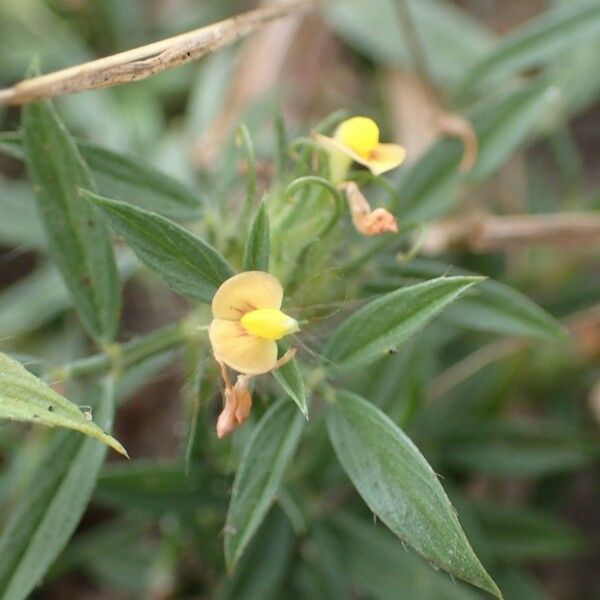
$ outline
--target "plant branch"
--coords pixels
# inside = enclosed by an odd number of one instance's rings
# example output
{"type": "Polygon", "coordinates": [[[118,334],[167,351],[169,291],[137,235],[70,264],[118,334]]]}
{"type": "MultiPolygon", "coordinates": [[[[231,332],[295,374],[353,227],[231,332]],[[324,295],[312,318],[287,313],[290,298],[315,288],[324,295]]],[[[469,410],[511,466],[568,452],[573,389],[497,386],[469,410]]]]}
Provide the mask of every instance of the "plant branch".
{"type": "Polygon", "coordinates": [[[51,368],[47,373],[47,379],[53,381],[60,381],[101,374],[113,369],[124,370],[151,357],[177,347],[197,336],[200,328],[187,325],[185,321],[169,325],[137,338],[123,344],[113,344],[107,351],[79,359],[61,366],[51,368]]]}
{"type": "Polygon", "coordinates": [[[20,82],[11,88],[0,90],[0,105],[20,105],[40,99],[88,90],[104,88],[144,79],[158,73],[190,62],[233,42],[250,33],[257,28],[273,20],[310,10],[317,5],[318,0],[289,0],[285,2],[276,3],[173,37],[144,46],[59,71],[20,82]]]}
{"type": "Polygon", "coordinates": [[[534,245],[542,245],[558,247],[574,247],[589,246],[600,243],[600,215],[593,213],[575,212],[562,214],[497,216],[481,215],[466,219],[463,217],[439,222],[428,227],[423,247],[424,254],[434,255],[453,249],[466,249],[481,253],[512,250],[534,245]]]}

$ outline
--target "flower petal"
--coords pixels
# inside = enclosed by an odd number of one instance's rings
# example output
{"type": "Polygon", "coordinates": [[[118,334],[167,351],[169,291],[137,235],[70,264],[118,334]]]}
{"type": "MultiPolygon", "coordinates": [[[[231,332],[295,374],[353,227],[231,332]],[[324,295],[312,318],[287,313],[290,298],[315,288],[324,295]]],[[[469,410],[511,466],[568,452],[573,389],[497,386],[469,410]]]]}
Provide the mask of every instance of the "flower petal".
{"type": "Polygon", "coordinates": [[[360,155],[349,147],[334,138],[317,133],[313,133],[313,138],[321,145],[327,149],[330,150],[338,151],[355,161],[364,164],[365,158],[360,155]]]}
{"type": "Polygon", "coordinates": [[[239,320],[247,312],[262,308],[271,308],[280,309],[283,297],[283,289],[278,279],[269,273],[258,271],[247,271],[234,276],[227,280],[220,286],[212,300],[212,312],[215,319],[239,320]]]}
{"type": "Polygon", "coordinates": [[[261,338],[248,334],[238,321],[215,319],[211,324],[209,330],[209,336],[213,352],[217,360],[223,362],[233,369],[243,374],[256,375],[268,372],[274,368],[277,361],[277,345],[275,341],[261,338]]]}
{"type": "Polygon", "coordinates": [[[314,139],[326,148],[330,150],[335,150],[344,154],[356,162],[365,166],[376,176],[395,168],[403,162],[406,156],[406,150],[403,146],[396,144],[380,144],[370,153],[369,157],[362,156],[337,140],[320,134],[314,134],[314,139]]]}
{"type": "Polygon", "coordinates": [[[375,150],[371,154],[368,159],[361,158],[358,162],[364,165],[376,176],[395,168],[402,164],[406,156],[406,149],[398,144],[379,144],[375,150]]]}

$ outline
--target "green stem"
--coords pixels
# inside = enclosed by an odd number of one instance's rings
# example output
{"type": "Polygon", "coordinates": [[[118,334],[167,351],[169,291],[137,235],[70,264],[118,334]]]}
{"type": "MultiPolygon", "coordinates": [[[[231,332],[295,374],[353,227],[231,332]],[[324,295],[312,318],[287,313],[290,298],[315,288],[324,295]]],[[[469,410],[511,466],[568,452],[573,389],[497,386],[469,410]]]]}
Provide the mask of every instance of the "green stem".
{"type": "Polygon", "coordinates": [[[287,136],[284,119],[281,114],[277,114],[274,122],[276,141],[276,180],[280,182],[283,178],[287,165],[287,136]]]}
{"type": "Polygon", "coordinates": [[[124,370],[153,356],[177,347],[198,335],[198,328],[186,326],[186,321],[169,325],[123,344],[113,344],[107,351],[86,357],[61,366],[49,369],[47,373],[47,380],[66,380],[100,374],[113,370],[124,370]]]}
{"type": "MultiPolygon", "coordinates": [[[[335,210],[331,218],[319,235],[323,237],[330,231],[341,216],[344,204],[344,200],[339,190],[331,183],[322,177],[310,175],[298,178],[291,182],[287,187],[284,193],[286,197],[291,196],[293,193],[306,186],[315,185],[319,186],[325,190],[329,194],[333,201],[335,210]]],[[[296,206],[301,208],[301,204],[297,202],[296,206]]]]}

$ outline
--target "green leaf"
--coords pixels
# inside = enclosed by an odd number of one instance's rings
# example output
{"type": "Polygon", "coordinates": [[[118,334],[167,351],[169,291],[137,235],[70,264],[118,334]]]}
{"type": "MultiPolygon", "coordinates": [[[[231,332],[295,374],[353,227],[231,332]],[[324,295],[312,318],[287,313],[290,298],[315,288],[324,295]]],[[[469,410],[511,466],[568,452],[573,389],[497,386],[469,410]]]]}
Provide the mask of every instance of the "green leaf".
{"type": "Polygon", "coordinates": [[[479,142],[477,161],[469,175],[469,179],[477,182],[485,179],[504,164],[511,154],[525,142],[531,143],[533,135],[547,116],[550,108],[555,106],[560,92],[548,79],[543,78],[524,87],[499,95],[490,106],[474,111],[472,116],[479,142]]]}
{"type": "Polygon", "coordinates": [[[278,506],[274,506],[266,517],[247,550],[242,557],[233,576],[226,580],[221,593],[217,593],[215,600],[277,600],[286,597],[283,587],[292,564],[295,548],[295,537],[290,523],[283,512],[278,506]]]}
{"type": "MultiPolygon", "coordinates": [[[[106,453],[106,447],[95,440],[75,435],[69,432],[61,432],[55,435],[36,474],[9,516],[0,538],[0,596],[7,600],[19,600],[27,598],[71,537],[88,503],[106,453]]],[[[108,430],[112,422],[113,412],[112,390],[108,382],[102,388],[95,388],[87,401],[93,404],[98,422],[108,430]]]]}
{"type": "MultiPolygon", "coordinates": [[[[483,331],[489,331],[503,334],[537,338],[543,340],[564,341],[566,334],[564,327],[549,314],[525,296],[512,288],[494,280],[488,279],[479,284],[474,292],[462,297],[445,311],[444,318],[460,325],[483,331]]],[[[387,278],[375,280],[373,284],[367,286],[367,290],[380,293],[395,289],[413,278],[426,280],[432,277],[445,275],[460,276],[476,276],[473,272],[457,268],[442,262],[418,259],[406,264],[401,264],[395,261],[384,264],[382,271],[387,278]]]]}
{"type": "Polygon", "coordinates": [[[47,385],[28,371],[17,361],[0,352],[0,419],[38,423],[52,427],[62,427],[74,430],[97,439],[110,446],[120,453],[127,456],[126,451],[119,442],[105,432],[93,422],[74,404],[54,391],[47,385]]]}
{"type": "Polygon", "coordinates": [[[211,491],[216,488],[226,489],[226,482],[206,474],[202,469],[190,468],[187,473],[182,464],[169,465],[143,460],[108,465],[99,476],[95,499],[102,504],[122,510],[153,515],[171,512],[186,513],[193,513],[203,507],[215,507],[224,500],[211,491]]]}
{"type": "Polygon", "coordinates": [[[179,225],[157,214],[138,208],[126,203],[104,198],[88,192],[82,192],[85,198],[91,201],[104,213],[114,230],[124,238],[140,260],[144,264],[167,283],[175,292],[209,303],[220,284],[233,275],[233,270],[227,262],[214,248],[179,225]]]}
{"type": "Polygon", "coordinates": [[[456,427],[444,437],[444,451],[439,455],[445,464],[467,471],[481,473],[501,478],[516,478],[541,476],[581,469],[591,463],[598,454],[598,447],[594,447],[577,431],[553,422],[533,422],[512,420],[483,423],[463,423],[463,427],[456,427]]]}
{"type": "MultiPolygon", "coordinates": [[[[179,181],[160,171],[135,157],[120,153],[86,142],[78,140],[77,145],[81,154],[91,170],[99,191],[103,196],[118,199],[176,220],[196,219],[200,216],[203,204],[202,200],[179,181]]],[[[18,159],[24,159],[21,132],[0,133],[0,150],[18,159]]]]}
{"type": "Polygon", "coordinates": [[[505,563],[513,563],[552,560],[572,556],[581,552],[585,548],[584,537],[568,523],[551,514],[529,508],[508,506],[487,502],[469,503],[478,519],[487,550],[495,560],[505,563]]]}
{"type": "Polygon", "coordinates": [[[392,208],[402,222],[428,221],[448,212],[457,204],[456,186],[460,180],[459,167],[463,150],[461,143],[455,139],[442,139],[437,142],[413,165],[404,173],[397,192],[402,200],[402,206],[394,205],[392,208]]]}
{"type": "Polygon", "coordinates": [[[255,270],[268,272],[269,268],[269,253],[270,237],[269,218],[265,203],[263,202],[257,212],[251,226],[246,243],[244,252],[243,265],[244,271],[251,271],[255,270]]]}
{"type": "Polygon", "coordinates": [[[336,531],[339,531],[346,571],[350,576],[353,588],[363,593],[359,596],[382,600],[481,600],[482,596],[478,592],[438,571],[434,570],[427,562],[413,552],[408,550],[384,527],[379,524],[360,519],[348,513],[338,513],[333,520],[336,531]]]}
{"type": "Polygon", "coordinates": [[[442,277],[423,283],[397,290],[370,302],[352,315],[337,328],[329,339],[324,350],[324,356],[339,369],[351,369],[366,365],[382,357],[424,326],[468,288],[482,280],[478,277],[442,277]]]}
{"type": "Polygon", "coordinates": [[[26,333],[43,324],[71,305],[69,296],[62,279],[52,265],[42,265],[30,274],[0,292],[0,337],[8,338],[26,333]]]}
{"type": "Polygon", "coordinates": [[[233,570],[253,536],[268,512],[275,498],[284,473],[294,454],[304,427],[304,419],[287,400],[281,399],[271,406],[262,418],[255,429],[242,457],[235,479],[225,529],[225,558],[229,571],[233,570]]]}
{"type": "Polygon", "coordinates": [[[436,475],[414,444],[384,413],[360,397],[346,392],[339,392],[327,413],[327,425],[331,441],[339,460],[361,496],[374,514],[397,535],[433,564],[442,568],[452,575],[487,591],[501,599],[501,593],[475,555],[460,525],[455,512],[436,475]]]}
{"type": "MultiPolygon", "coordinates": [[[[446,1],[430,0],[408,0],[407,4],[423,53],[428,72],[436,81],[446,84],[462,76],[466,68],[478,60],[482,53],[491,50],[494,44],[493,34],[467,11],[446,1]]],[[[410,45],[401,22],[401,14],[394,0],[370,0],[368,11],[363,10],[363,0],[332,0],[325,5],[325,14],[330,24],[348,44],[367,55],[376,63],[394,67],[401,66],[411,69],[415,67],[410,45]]]]}
{"type": "Polygon", "coordinates": [[[304,416],[308,419],[307,393],[299,366],[296,360],[292,359],[288,363],[276,370],[272,371],[274,377],[286,393],[296,404],[304,416]]]}
{"type": "Polygon", "coordinates": [[[95,177],[100,193],[104,196],[124,201],[175,220],[184,220],[197,219],[201,214],[203,201],[177,180],[132,156],[121,154],[84,142],[79,142],[79,146],[95,177]]]}
{"type": "Polygon", "coordinates": [[[536,19],[515,30],[502,41],[494,51],[484,56],[467,74],[458,88],[463,94],[477,84],[501,76],[513,75],[524,69],[537,66],[563,53],[571,46],[584,45],[588,40],[600,34],[600,6],[597,1],[569,3],[546,12],[536,19]]]}
{"type": "MultiPolygon", "coordinates": [[[[39,268],[0,292],[0,337],[11,337],[25,334],[43,325],[72,306],[72,302],[63,280],[52,264],[42,264],[39,268]]],[[[131,276],[138,264],[134,256],[128,253],[119,255],[118,265],[120,273],[124,280],[131,276]]]]}
{"type": "Polygon", "coordinates": [[[46,245],[45,236],[37,214],[31,185],[26,182],[3,179],[0,175],[0,242],[5,246],[38,250],[44,250],[46,245]]]}
{"type": "Polygon", "coordinates": [[[29,168],[34,184],[34,190],[39,212],[48,238],[49,248],[70,292],[76,309],[85,327],[97,341],[105,343],[113,340],[117,332],[121,300],[119,282],[113,250],[106,228],[94,209],[79,194],[79,188],[94,189],[94,184],[87,167],[76,146],[50,102],[45,101],[29,104],[23,110],[23,140],[29,168]]]}

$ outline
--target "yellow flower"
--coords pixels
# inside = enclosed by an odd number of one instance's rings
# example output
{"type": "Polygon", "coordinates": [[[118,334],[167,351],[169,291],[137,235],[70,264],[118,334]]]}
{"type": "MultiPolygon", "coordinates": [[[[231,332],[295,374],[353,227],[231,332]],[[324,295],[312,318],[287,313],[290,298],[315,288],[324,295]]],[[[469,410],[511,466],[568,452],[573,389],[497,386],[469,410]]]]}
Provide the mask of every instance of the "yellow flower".
{"type": "Polygon", "coordinates": [[[278,367],[276,340],[299,330],[299,326],[296,320],[283,313],[280,309],[283,297],[283,290],[281,284],[273,275],[258,271],[249,271],[234,276],[223,283],[217,291],[212,302],[213,320],[209,329],[210,342],[216,359],[238,372],[247,375],[256,375],[268,372],[278,367]]]}
{"type": "Polygon", "coordinates": [[[299,330],[298,322],[280,310],[283,297],[283,289],[277,278],[265,272],[249,271],[233,276],[221,285],[213,298],[212,305],[213,320],[209,328],[209,336],[214,356],[219,364],[225,385],[224,398],[224,407],[217,421],[216,431],[219,438],[227,436],[246,420],[251,410],[252,400],[248,385],[253,376],[265,373],[282,366],[294,357],[296,349],[290,349],[278,360],[276,340],[299,330]],[[227,367],[239,372],[236,382],[232,385],[227,367]]]}
{"type": "MultiPolygon", "coordinates": [[[[377,125],[372,119],[362,116],[356,116],[341,122],[332,138],[321,134],[315,134],[315,139],[328,149],[342,153],[345,157],[365,166],[376,176],[397,167],[404,161],[406,154],[405,148],[396,144],[383,144],[379,142],[379,129],[377,125]]],[[[341,178],[339,173],[344,169],[338,160],[332,169],[337,172],[332,176],[337,184],[341,178]]],[[[346,170],[350,166],[347,163],[346,170]]]]}

